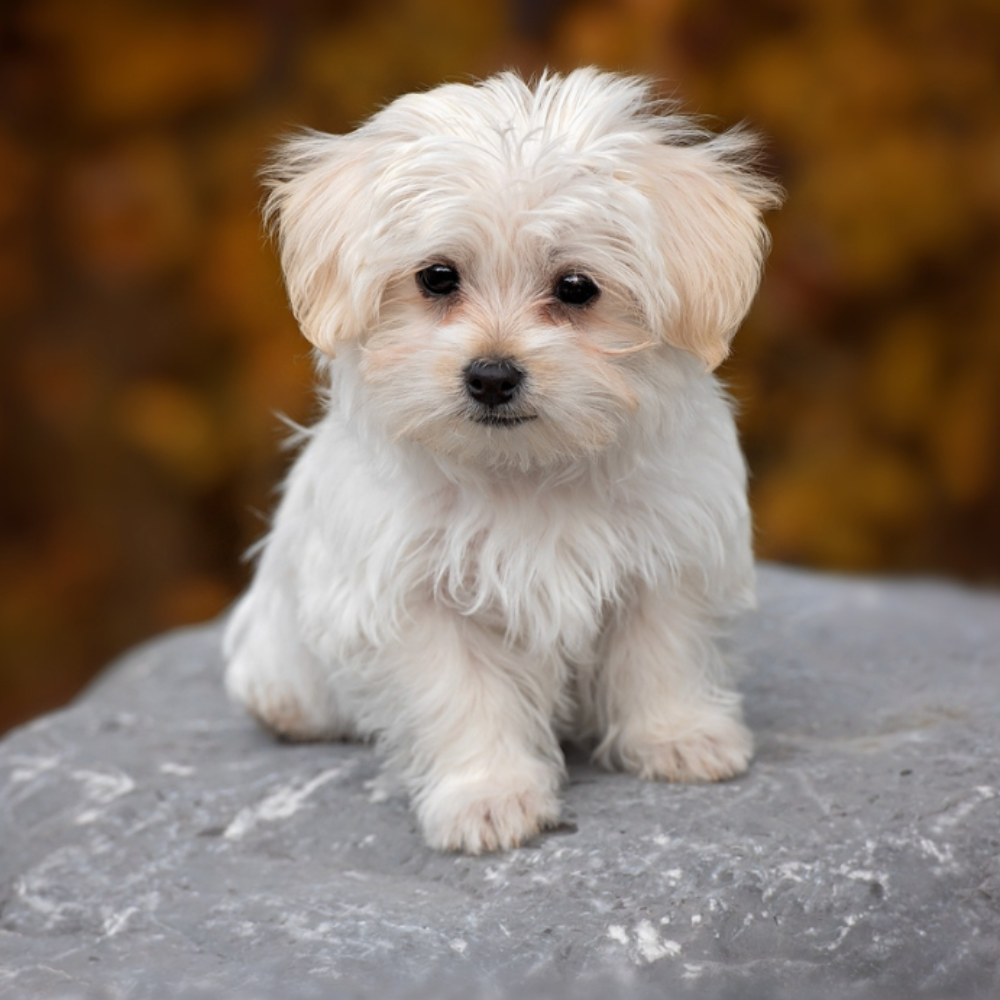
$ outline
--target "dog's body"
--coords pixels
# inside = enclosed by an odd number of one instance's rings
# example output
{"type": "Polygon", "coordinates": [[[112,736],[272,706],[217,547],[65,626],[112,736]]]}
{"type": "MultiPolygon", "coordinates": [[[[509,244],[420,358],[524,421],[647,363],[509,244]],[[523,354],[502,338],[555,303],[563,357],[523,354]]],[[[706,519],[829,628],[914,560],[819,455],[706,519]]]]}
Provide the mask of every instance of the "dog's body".
{"type": "Polygon", "coordinates": [[[436,847],[479,851],[512,846],[557,820],[562,738],[594,738],[599,759],[651,778],[686,781],[724,779],[746,769],[752,747],[714,637],[719,624],[753,602],[753,570],[744,468],[727,399],[711,374],[754,295],[766,240],[759,211],[777,202],[776,190],[745,167],[753,144],[740,134],[708,139],[680,117],[657,115],[642,82],[582,70],[565,78],[544,77],[533,91],[512,75],[401,98],[350,137],[309,136],[286,146],[271,197],[291,301],[305,333],[318,347],[329,391],[323,418],[310,432],[289,479],[252,586],[235,611],[226,636],[229,690],[269,727],[291,738],[377,737],[410,791],[426,837],[436,847]]]}

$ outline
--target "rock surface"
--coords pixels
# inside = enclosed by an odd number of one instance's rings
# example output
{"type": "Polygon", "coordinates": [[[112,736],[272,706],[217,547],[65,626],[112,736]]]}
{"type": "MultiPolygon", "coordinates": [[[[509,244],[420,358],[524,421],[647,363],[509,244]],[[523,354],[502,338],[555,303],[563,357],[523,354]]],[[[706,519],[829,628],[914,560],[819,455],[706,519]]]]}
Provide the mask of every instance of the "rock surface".
{"type": "Polygon", "coordinates": [[[760,611],[734,637],[750,667],[742,687],[760,751],[747,777],[724,785],[673,787],[602,772],[571,755],[563,827],[512,853],[476,858],[442,855],[424,848],[405,801],[378,793],[376,756],[368,745],[279,745],[225,701],[216,623],[160,638],[130,654],[76,705],[16,731],[0,743],[0,995],[7,1000],[174,997],[246,998],[468,996],[763,997],[996,996],[1000,984],[1000,597],[933,583],[841,579],[763,566],[760,611]]]}

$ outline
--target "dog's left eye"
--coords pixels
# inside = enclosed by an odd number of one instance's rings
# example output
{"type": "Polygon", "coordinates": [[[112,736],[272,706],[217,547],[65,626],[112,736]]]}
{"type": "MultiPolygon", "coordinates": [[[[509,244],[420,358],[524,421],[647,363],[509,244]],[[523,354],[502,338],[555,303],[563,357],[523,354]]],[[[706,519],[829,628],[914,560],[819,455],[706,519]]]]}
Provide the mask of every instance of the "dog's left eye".
{"type": "Polygon", "coordinates": [[[565,304],[579,306],[589,303],[599,295],[600,291],[596,284],[588,276],[581,274],[570,274],[564,276],[557,281],[554,289],[555,297],[565,304]]]}
{"type": "Polygon", "coordinates": [[[430,265],[416,273],[417,280],[421,288],[428,294],[435,297],[445,296],[449,295],[458,289],[460,282],[458,271],[452,266],[438,263],[430,265]]]}

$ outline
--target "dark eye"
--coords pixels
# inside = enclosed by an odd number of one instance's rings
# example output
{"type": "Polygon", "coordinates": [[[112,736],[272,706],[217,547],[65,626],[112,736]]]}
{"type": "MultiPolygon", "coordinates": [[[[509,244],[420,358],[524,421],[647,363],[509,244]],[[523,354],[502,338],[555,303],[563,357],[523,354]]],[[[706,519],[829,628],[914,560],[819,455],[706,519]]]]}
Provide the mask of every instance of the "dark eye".
{"type": "Polygon", "coordinates": [[[588,277],[582,274],[570,274],[564,276],[557,281],[554,290],[556,298],[567,305],[580,306],[587,304],[599,296],[600,291],[595,283],[588,277]]]}
{"type": "Polygon", "coordinates": [[[438,297],[450,295],[458,289],[460,282],[458,271],[450,265],[438,263],[424,268],[418,272],[416,276],[419,285],[429,296],[438,297]]]}

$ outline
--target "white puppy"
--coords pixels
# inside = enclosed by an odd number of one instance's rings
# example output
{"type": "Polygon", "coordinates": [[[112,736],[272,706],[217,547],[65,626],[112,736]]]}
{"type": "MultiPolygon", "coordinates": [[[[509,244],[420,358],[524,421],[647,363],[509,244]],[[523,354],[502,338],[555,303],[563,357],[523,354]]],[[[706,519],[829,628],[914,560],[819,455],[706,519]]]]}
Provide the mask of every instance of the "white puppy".
{"type": "Polygon", "coordinates": [[[752,172],[754,141],[740,132],[712,137],[652,99],[646,82],[587,69],[526,84],[513,74],[401,97],[347,137],[310,133],[286,143],[271,174],[267,214],[277,229],[289,297],[304,333],[317,348],[326,406],[292,469],[254,580],[231,619],[225,639],[228,688],[265,726],[292,740],[374,736],[410,792],[424,835],[433,847],[478,852],[512,847],[558,821],[562,738],[595,739],[597,759],[647,778],[677,781],[723,780],[746,770],[753,746],[716,641],[720,623],[753,603],[753,567],[744,470],[728,399],[712,375],[755,294],[768,239],[759,214],[779,201],[776,186],[752,172]]]}

